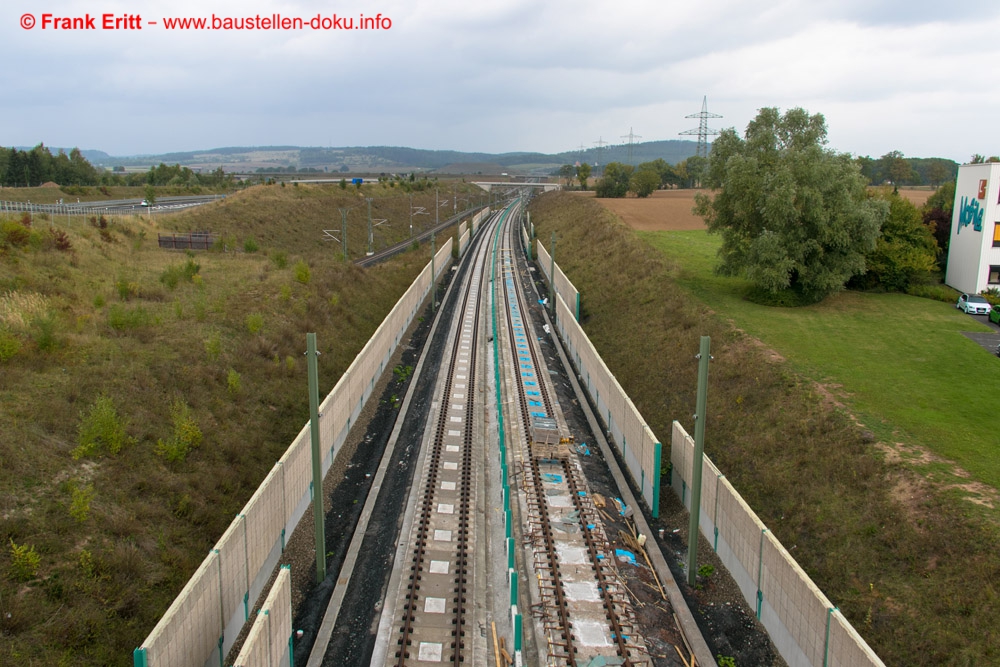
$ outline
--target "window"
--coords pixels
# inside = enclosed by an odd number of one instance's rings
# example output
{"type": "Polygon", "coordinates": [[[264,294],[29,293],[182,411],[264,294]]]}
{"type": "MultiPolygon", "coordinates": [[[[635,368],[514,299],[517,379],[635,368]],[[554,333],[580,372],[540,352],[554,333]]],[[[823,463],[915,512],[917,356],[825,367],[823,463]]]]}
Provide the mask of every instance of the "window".
{"type": "Polygon", "coordinates": [[[996,222],[994,228],[993,242],[992,245],[994,247],[1000,247],[1000,222],[996,222]]]}
{"type": "Polygon", "coordinates": [[[988,283],[992,285],[996,285],[1000,284],[1000,265],[991,265],[989,268],[989,272],[988,283]]]}

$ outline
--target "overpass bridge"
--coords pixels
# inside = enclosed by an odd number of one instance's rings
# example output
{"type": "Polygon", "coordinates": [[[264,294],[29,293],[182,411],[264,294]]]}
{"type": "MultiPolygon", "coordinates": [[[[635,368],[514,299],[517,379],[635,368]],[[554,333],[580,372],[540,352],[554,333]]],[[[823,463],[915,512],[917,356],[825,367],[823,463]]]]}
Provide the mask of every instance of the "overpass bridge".
{"type": "Polygon", "coordinates": [[[552,190],[558,190],[561,186],[556,183],[519,182],[473,182],[473,184],[480,186],[488,192],[494,187],[502,186],[507,188],[518,187],[525,187],[542,188],[544,192],[548,192],[552,190]]]}

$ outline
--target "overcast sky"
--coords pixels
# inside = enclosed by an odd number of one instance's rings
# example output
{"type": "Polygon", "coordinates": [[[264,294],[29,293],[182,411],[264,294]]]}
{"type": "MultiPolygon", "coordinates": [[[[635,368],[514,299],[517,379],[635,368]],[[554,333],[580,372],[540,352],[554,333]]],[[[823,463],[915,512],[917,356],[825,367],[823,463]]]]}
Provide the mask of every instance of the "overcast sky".
{"type": "Polygon", "coordinates": [[[631,129],[645,141],[681,138],[678,133],[698,126],[685,116],[699,111],[705,95],[711,112],[724,115],[710,126],[744,129],[760,107],[803,108],[826,115],[831,148],[873,158],[895,149],[914,157],[940,156],[966,162],[973,153],[1000,154],[1000,3],[995,0],[656,0],[494,0],[488,3],[441,0],[318,1],[314,0],[3,0],[0,23],[0,144],[74,146],[125,155],[253,145],[349,146],[390,145],[489,152],[574,150],[599,142],[621,143],[631,129]],[[175,17],[341,17],[380,15],[392,20],[389,29],[360,31],[314,30],[223,31],[165,30],[164,19],[175,17]],[[84,17],[94,17],[96,30],[66,31],[42,27],[43,16],[84,17]],[[142,30],[100,30],[104,13],[141,15],[142,30]]]}

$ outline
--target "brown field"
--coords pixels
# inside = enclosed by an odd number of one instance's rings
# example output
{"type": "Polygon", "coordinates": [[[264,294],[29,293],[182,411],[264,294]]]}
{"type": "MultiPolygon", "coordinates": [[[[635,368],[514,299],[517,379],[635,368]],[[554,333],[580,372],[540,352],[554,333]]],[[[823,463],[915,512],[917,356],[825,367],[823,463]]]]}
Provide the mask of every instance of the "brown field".
{"type": "Polygon", "coordinates": [[[648,198],[642,199],[633,197],[621,199],[597,199],[601,204],[616,214],[627,224],[634,229],[641,231],[669,231],[705,229],[704,221],[691,212],[695,194],[701,190],[683,189],[685,190],[660,190],[655,192],[648,198]]]}
{"type": "Polygon", "coordinates": [[[906,199],[919,208],[923,206],[935,190],[929,187],[923,187],[919,188],[899,188],[899,194],[906,199]]]}
{"type": "MultiPolygon", "coordinates": [[[[655,192],[648,198],[643,199],[632,197],[620,199],[598,199],[597,201],[620,217],[627,224],[637,231],[672,231],[705,229],[704,221],[691,212],[695,194],[706,190],[682,189],[678,190],[660,190],[655,192]]],[[[928,188],[900,188],[898,193],[919,208],[923,206],[935,190],[928,188]]]]}

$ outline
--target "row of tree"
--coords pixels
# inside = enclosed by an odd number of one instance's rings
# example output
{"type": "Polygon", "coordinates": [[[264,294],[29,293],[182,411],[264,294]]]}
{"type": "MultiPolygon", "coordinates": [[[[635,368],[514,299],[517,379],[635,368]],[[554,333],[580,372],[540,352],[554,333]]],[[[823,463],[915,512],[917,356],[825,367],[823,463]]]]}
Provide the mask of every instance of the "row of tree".
{"type": "Polygon", "coordinates": [[[13,148],[7,149],[0,147],[0,185],[6,187],[37,186],[47,182],[55,182],[61,185],[96,185],[101,175],[83,156],[78,148],[72,149],[68,155],[61,149],[55,156],[42,143],[30,150],[24,151],[13,148]]]}
{"type": "Polygon", "coordinates": [[[61,149],[54,156],[48,147],[40,144],[25,152],[14,148],[7,149],[0,147],[0,187],[36,187],[48,182],[53,182],[63,186],[117,186],[164,185],[199,186],[216,188],[233,186],[232,176],[225,173],[221,167],[211,172],[201,173],[179,165],[168,166],[162,163],[146,172],[125,172],[117,169],[111,172],[97,169],[84,157],[78,148],[73,148],[68,155],[61,149]]]}
{"type": "MultiPolygon", "coordinates": [[[[639,197],[647,197],[657,189],[678,187],[685,188],[698,186],[707,163],[705,159],[699,156],[693,156],[675,165],[671,165],[661,158],[640,164],[636,167],[618,162],[611,162],[604,165],[600,180],[595,188],[598,197],[620,198],[632,193],[639,197]]],[[[587,190],[587,181],[592,172],[590,165],[585,162],[578,165],[563,165],[558,171],[559,176],[566,179],[569,188],[575,178],[582,189],[587,190]]]]}

